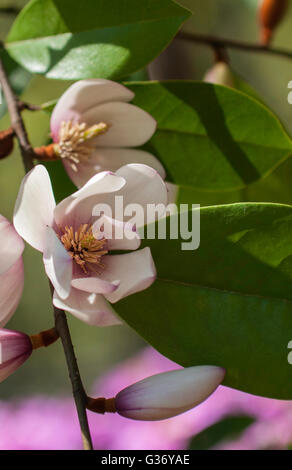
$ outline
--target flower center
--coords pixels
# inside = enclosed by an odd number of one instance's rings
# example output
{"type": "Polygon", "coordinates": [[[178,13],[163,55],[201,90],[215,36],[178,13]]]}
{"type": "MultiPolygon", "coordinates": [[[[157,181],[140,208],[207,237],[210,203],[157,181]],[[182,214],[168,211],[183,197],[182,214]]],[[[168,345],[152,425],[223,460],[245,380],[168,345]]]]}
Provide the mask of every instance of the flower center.
{"type": "Polygon", "coordinates": [[[102,122],[93,126],[89,126],[85,123],[74,123],[71,121],[63,121],[61,124],[59,134],[59,142],[55,145],[55,150],[59,157],[68,160],[74,172],[78,172],[77,164],[85,162],[89,159],[94,147],[92,140],[99,135],[105,133],[109,129],[110,125],[102,122]]]}
{"type": "Polygon", "coordinates": [[[88,224],[82,224],[77,231],[74,231],[72,226],[70,227],[66,226],[64,230],[61,227],[62,235],[59,236],[61,241],[71,257],[82,269],[86,274],[90,270],[95,272],[99,268],[103,268],[104,266],[102,262],[102,256],[108,253],[107,246],[107,242],[105,238],[99,240],[95,238],[92,231],[92,227],[89,227],[88,224]]]}

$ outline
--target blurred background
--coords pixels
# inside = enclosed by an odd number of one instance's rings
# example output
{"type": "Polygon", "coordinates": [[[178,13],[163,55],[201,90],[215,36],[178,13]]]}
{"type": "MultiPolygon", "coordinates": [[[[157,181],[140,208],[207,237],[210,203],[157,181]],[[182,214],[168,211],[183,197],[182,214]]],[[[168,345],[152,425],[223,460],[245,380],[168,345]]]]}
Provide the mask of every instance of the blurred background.
{"type": "MultiPolygon", "coordinates": [[[[40,350],[12,376],[0,385],[0,435],[4,425],[21,403],[30,403],[31,397],[44,395],[55,410],[69,406],[69,414],[74,413],[66,401],[71,392],[62,346],[58,343],[45,350],[40,350]]],[[[131,357],[140,357],[139,370],[142,378],[147,375],[141,356],[135,356],[146,346],[143,340],[126,325],[102,329],[88,326],[68,314],[69,324],[80,368],[86,389],[91,390],[96,380],[131,357]]],[[[258,94],[278,115],[290,134],[292,133],[292,106],[288,104],[288,84],[292,79],[292,59],[231,50],[228,52],[232,69],[254,88],[258,94]]],[[[194,14],[184,27],[185,30],[254,42],[258,41],[259,31],[256,11],[259,0],[179,0],[180,4],[189,8],[194,14]]],[[[47,279],[44,274],[41,255],[27,246],[24,253],[25,269],[25,288],[22,300],[16,313],[7,326],[31,334],[52,327],[53,316],[47,279]]],[[[183,78],[200,80],[213,63],[213,51],[208,47],[176,39],[168,48],[148,69],[151,79],[183,78]]],[[[4,57],[14,89],[21,94],[22,99],[35,104],[39,104],[58,98],[68,86],[69,82],[49,80],[39,76],[32,76],[8,58],[4,57]]],[[[265,180],[255,184],[244,193],[233,198],[292,203],[291,179],[292,175],[292,162],[290,158],[265,180]]],[[[0,213],[11,219],[19,185],[24,174],[19,153],[17,147],[12,156],[0,162],[0,213]]],[[[49,114],[44,112],[32,113],[26,111],[24,115],[30,138],[34,146],[43,145],[49,138],[49,114]]],[[[16,1],[0,0],[0,41],[4,39],[15,17],[14,11],[28,2],[20,0],[16,1]]],[[[276,34],[272,45],[292,49],[292,3],[288,12],[276,34]]],[[[231,425],[232,430],[243,431],[254,419],[238,417],[231,425]],[[251,419],[251,421],[239,421],[242,419],[251,419]]],[[[64,188],[71,184],[64,173],[58,180],[55,187],[57,198],[64,188]]],[[[10,126],[4,103],[0,105],[0,130],[10,126]]],[[[189,445],[191,435],[187,439],[167,444],[182,448],[189,445]]],[[[151,448],[150,441],[142,439],[135,444],[137,448],[151,448]]],[[[286,403],[281,415],[292,415],[292,405],[286,403]]],[[[269,442],[269,447],[289,446],[289,442],[269,442]]],[[[199,448],[206,446],[210,435],[195,444],[199,448]]],[[[141,436],[152,432],[147,424],[147,428],[139,427],[141,436]]],[[[223,422],[221,432],[225,433],[231,424],[223,422]]],[[[150,361],[154,371],[157,358],[154,354],[150,361]]],[[[128,448],[117,441],[114,448],[128,448]]],[[[7,448],[8,444],[0,441],[0,448],[7,448]]],[[[209,417],[212,410],[208,412],[206,401],[205,412],[209,417]]],[[[200,432],[211,423],[201,426],[200,432]]],[[[190,434],[195,432],[195,428],[190,428],[190,434]]],[[[68,419],[63,416],[60,411],[60,419],[68,419]]],[[[17,414],[13,425],[17,426],[17,414]]],[[[24,448],[26,444],[22,443],[18,448],[24,448]]],[[[216,194],[212,202],[216,204],[216,194]]]]}

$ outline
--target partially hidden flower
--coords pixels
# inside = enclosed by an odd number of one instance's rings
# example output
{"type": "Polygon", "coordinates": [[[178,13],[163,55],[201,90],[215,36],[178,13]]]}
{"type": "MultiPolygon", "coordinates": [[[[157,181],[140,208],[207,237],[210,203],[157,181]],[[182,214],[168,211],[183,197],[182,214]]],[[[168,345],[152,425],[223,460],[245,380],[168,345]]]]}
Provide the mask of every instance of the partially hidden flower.
{"type": "Polygon", "coordinates": [[[165,173],[159,161],[151,154],[136,148],[146,143],[152,136],[156,129],[156,122],[151,115],[138,107],[129,103],[134,97],[134,93],[119,83],[102,79],[91,79],[76,82],[62,95],[54,109],[51,119],[51,134],[54,142],[53,151],[62,161],[69,176],[77,187],[81,187],[93,176],[98,172],[105,170],[116,170],[127,163],[143,163],[156,169],[164,179],[165,173]]]}
{"type": "Polygon", "coordinates": [[[229,64],[223,61],[219,61],[214,64],[207,72],[204,77],[204,81],[206,82],[223,85],[228,86],[232,88],[235,86],[233,73],[232,72],[230,68],[229,64]]]}
{"type": "Polygon", "coordinates": [[[120,323],[109,303],[114,303],[127,296],[145,289],[153,283],[157,275],[149,247],[128,253],[111,255],[113,250],[136,250],[141,244],[140,238],[132,225],[120,219],[116,219],[106,216],[93,216],[94,208],[101,203],[114,208],[116,196],[122,196],[124,207],[133,202],[144,209],[149,204],[167,204],[167,191],[164,181],[154,169],[142,164],[131,164],[120,168],[116,173],[106,172],[99,173],[89,180],[83,187],[56,206],[49,176],[44,166],[38,165],[25,176],[20,189],[15,208],[14,224],[19,234],[32,246],[42,252],[46,272],[55,289],[53,301],[55,306],[66,310],[87,323],[102,326],[120,323]],[[102,219],[102,229],[98,234],[94,224],[102,219]],[[122,227],[122,237],[115,237],[115,231],[122,227]]]}
{"type": "Polygon", "coordinates": [[[191,409],[201,403],[212,394],[223,380],[225,375],[225,370],[219,367],[213,366],[196,366],[155,375],[138,382],[126,388],[117,394],[115,398],[115,410],[121,415],[128,418],[139,420],[153,421],[171,418],[191,409]]]}
{"type": "Polygon", "coordinates": [[[0,382],[4,381],[7,377],[17,370],[29,357],[33,351],[32,343],[28,335],[17,331],[4,329],[0,329],[0,382]]]}
{"type": "Polygon", "coordinates": [[[23,241],[16,231],[13,226],[4,216],[0,215],[0,327],[4,326],[9,320],[15,311],[21,298],[24,282],[24,275],[22,255],[24,247],[23,241]]]}

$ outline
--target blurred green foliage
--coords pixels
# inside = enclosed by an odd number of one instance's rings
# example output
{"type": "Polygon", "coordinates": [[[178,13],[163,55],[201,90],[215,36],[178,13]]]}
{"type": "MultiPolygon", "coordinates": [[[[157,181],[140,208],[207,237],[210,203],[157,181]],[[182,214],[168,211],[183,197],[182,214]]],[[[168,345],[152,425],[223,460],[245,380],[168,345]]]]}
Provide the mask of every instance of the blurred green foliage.
{"type": "Polygon", "coordinates": [[[210,449],[215,446],[220,445],[223,441],[235,439],[239,437],[254,421],[252,417],[241,415],[243,416],[229,416],[214,424],[195,436],[191,441],[189,445],[189,450],[206,450],[210,449]]]}

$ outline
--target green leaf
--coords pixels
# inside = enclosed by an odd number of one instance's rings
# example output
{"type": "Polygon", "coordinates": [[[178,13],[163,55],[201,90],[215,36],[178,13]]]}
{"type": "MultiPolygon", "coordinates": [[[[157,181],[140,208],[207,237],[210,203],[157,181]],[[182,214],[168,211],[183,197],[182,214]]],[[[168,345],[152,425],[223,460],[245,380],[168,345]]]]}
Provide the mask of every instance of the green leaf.
{"type": "Polygon", "coordinates": [[[228,386],[258,395],[282,399],[292,399],[292,367],[288,362],[288,343],[292,338],[292,207],[275,204],[250,203],[201,208],[201,246],[195,251],[181,251],[181,240],[146,240],[145,245],[150,246],[157,269],[158,278],[150,288],[138,294],[132,295],[116,304],[116,310],[121,317],[153,346],[166,356],[184,366],[211,364],[224,367],[227,371],[224,383],[228,386]]]}
{"type": "Polygon", "coordinates": [[[234,82],[234,88],[248,95],[264,104],[265,104],[263,100],[249,83],[244,80],[241,76],[233,72],[232,70],[234,82]]]}
{"type": "Polygon", "coordinates": [[[222,442],[224,440],[233,440],[239,437],[248,427],[254,423],[255,419],[251,417],[243,415],[237,416],[229,416],[216,423],[204,430],[193,438],[189,446],[189,450],[207,450],[222,442]]]}
{"type": "Polygon", "coordinates": [[[292,205],[292,187],[291,183],[292,177],[292,156],[291,156],[271,173],[264,178],[259,180],[245,188],[240,190],[228,191],[209,191],[197,190],[193,187],[178,186],[177,191],[176,203],[180,204],[184,203],[191,204],[195,203],[204,206],[223,204],[228,204],[238,202],[263,202],[261,201],[276,203],[287,204],[292,205]]]}
{"type": "Polygon", "coordinates": [[[61,202],[64,199],[76,191],[76,188],[69,178],[61,161],[54,162],[45,162],[43,163],[46,167],[49,173],[52,182],[55,199],[57,203],[61,202]]]}
{"type": "Polygon", "coordinates": [[[76,0],[31,0],[16,19],[8,36],[6,46],[12,57],[18,62],[32,72],[44,74],[50,78],[65,79],[77,79],[98,77],[115,79],[126,76],[142,68],[156,57],[167,45],[176,34],[182,23],[190,16],[190,12],[180,6],[171,0],[87,0],[83,2],[76,0]]]}
{"type": "Polygon", "coordinates": [[[217,85],[188,81],[129,83],[127,85],[135,94],[134,104],[146,110],[157,120],[158,126],[157,132],[145,147],[161,160],[166,169],[168,180],[180,185],[209,191],[239,189],[265,176],[271,172],[292,153],[292,142],[276,116],[267,108],[256,100],[239,91],[217,85]]]}

